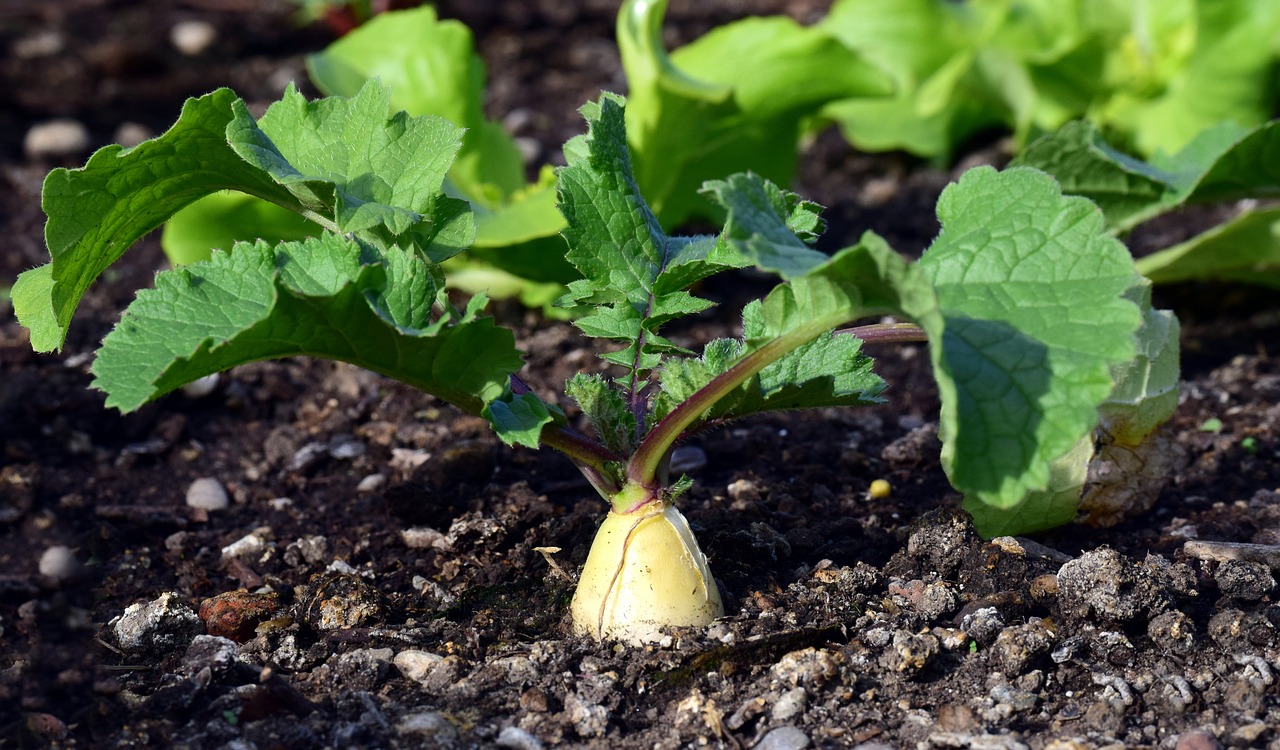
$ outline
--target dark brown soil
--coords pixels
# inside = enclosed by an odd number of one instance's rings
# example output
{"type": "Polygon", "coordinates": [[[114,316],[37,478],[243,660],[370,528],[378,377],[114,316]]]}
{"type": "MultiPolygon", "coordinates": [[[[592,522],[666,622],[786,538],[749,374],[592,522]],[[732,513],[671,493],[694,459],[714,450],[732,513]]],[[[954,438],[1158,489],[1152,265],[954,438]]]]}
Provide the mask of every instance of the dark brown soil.
{"type": "MultiPolygon", "coordinates": [[[[164,262],[152,239],[88,296],[61,355],[34,355],[7,305],[0,307],[0,747],[582,747],[939,748],[1280,747],[1280,608],[1274,579],[1280,566],[1280,367],[1270,353],[1280,328],[1272,297],[1239,287],[1187,286],[1158,294],[1183,317],[1185,387],[1170,433],[1187,458],[1164,482],[1156,509],[1107,530],[1075,524],[1029,540],[980,541],[938,466],[934,392],[921,348],[880,349],[877,368],[892,385],[885,407],[759,418],[700,438],[694,488],[683,502],[721,584],[729,616],[707,629],[679,633],[649,649],[596,643],[568,633],[565,614],[574,576],[605,506],[558,455],[503,448],[484,425],[407,388],[350,367],[306,360],[255,364],[227,373],[209,396],[172,395],[130,416],[108,411],[88,384],[89,355],[131,297],[164,262]],[[233,499],[225,511],[189,508],[187,490],[198,478],[215,478],[233,499]],[[1261,544],[1224,563],[1189,540],[1261,544]],[[889,498],[868,497],[873,479],[891,482],[889,498]],[[554,569],[536,547],[559,547],[554,569]]],[[[25,158],[21,139],[33,123],[71,116],[102,146],[128,121],[157,134],[173,121],[183,98],[229,84],[249,100],[267,102],[302,72],[301,55],[330,39],[323,28],[296,29],[286,3],[252,0],[7,0],[0,8],[0,212],[8,248],[0,256],[0,288],[44,257],[38,184],[54,162],[25,158]],[[183,57],[167,41],[174,22],[208,20],[220,33],[202,57],[183,57]]],[[[439,2],[439,8],[471,24],[490,69],[490,114],[513,125],[553,161],[560,142],[581,129],[575,109],[603,88],[624,88],[612,39],[614,0],[469,3],[439,2]]],[[[900,155],[859,155],[828,133],[808,147],[796,189],[830,207],[832,247],[874,228],[906,253],[919,253],[936,231],[931,205],[952,174],[900,155]]],[[[528,356],[527,380],[549,395],[569,372],[596,362],[574,330],[503,303],[494,314],[518,329],[528,356]]],[[[675,0],[669,16],[673,44],[748,12],[788,12],[809,21],[826,3],[806,0],[704,4],[675,0]]],[[[691,345],[731,332],[732,309],[682,326],[675,335],[691,345]]],[[[1192,229],[1204,216],[1182,216],[1134,240],[1145,248],[1192,229]]],[[[707,290],[737,305],[759,281],[736,277],[707,290]]]]}

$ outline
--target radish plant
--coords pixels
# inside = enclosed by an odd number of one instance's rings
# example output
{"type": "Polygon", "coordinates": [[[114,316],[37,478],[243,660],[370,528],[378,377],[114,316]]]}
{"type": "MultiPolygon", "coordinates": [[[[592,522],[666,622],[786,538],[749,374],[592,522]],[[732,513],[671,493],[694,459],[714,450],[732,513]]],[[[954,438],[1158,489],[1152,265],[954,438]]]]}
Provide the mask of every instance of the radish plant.
{"type": "Polygon", "coordinates": [[[320,237],[239,244],[204,261],[158,274],[154,288],[141,291],[103,342],[91,370],[108,406],[130,411],[197,378],[255,360],[305,354],[351,362],[403,381],[470,413],[483,415],[508,445],[555,448],[569,457],[611,507],[585,565],[571,609],[575,630],[598,637],[646,642],[668,627],[702,625],[723,613],[720,593],[688,524],[673,504],[690,480],[669,475],[671,449],[688,436],[739,418],[773,410],[864,405],[882,401],[886,388],[861,350],[863,341],[927,341],[941,397],[942,464],[981,522],[1026,530],[1062,522],[1077,500],[1049,491],[1051,466],[1088,438],[1119,371],[1135,361],[1142,284],[1125,249],[1104,231],[1102,215],[1086,198],[1064,196],[1051,178],[1033,169],[973,169],[944,192],[937,208],[943,231],[919,262],[910,264],[873,233],[829,256],[811,247],[822,227],[817,207],[748,172],[704,184],[703,193],[728,217],[718,236],[667,236],[638,189],[629,158],[623,99],[607,94],[583,108],[589,132],[566,145],[567,164],[555,177],[568,260],[583,276],[569,286],[563,303],[591,310],[575,323],[585,334],[611,343],[601,355],[613,372],[576,375],[565,386],[582,420],[537,396],[517,374],[523,363],[513,333],[483,315],[484,294],[463,300],[446,294],[442,262],[469,247],[476,229],[469,206],[442,189],[464,133],[445,119],[389,114],[389,91],[372,83],[353,97],[308,101],[291,89],[257,121],[227,89],[188,102],[173,129],[132,149],[105,147],[81,169],[52,171],[43,190],[51,263],[21,275],[11,297],[36,350],[61,348],[73,312],[89,285],[143,235],[200,197],[226,188],[263,198],[324,228],[320,237]],[[742,338],[715,340],[695,354],[662,334],[663,325],[714,305],[688,290],[716,273],[749,265],[779,275],[782,283],[741,311],[742,338]],[[848,325],[889,315],[908,321],[848,325]]]}

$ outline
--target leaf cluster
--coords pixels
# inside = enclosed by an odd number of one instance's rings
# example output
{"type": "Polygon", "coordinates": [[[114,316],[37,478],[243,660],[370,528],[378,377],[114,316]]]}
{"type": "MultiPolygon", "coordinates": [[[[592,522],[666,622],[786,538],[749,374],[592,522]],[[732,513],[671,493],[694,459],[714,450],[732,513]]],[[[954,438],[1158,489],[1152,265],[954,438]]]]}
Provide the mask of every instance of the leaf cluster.
{"type": "MultiPolygon", "coordinates": [[[[824,122],[835,121],[852,144],[867,151],[898,149],[945,159],[982,131],[1011,130],[1019,142],[1085,116],[1119,143],[1146,155],[1179,151],[1204,129],[1226,120],[1254,128],[1268,117],[1276,98],[1273,70],[1280,43],[1280,7],[1271,0],[1033,0],[901,0],[841,0],[813,27],[783,17],[749,18],[722,26],[670,53],[660,33],[667,0],[625,0],[617,16],[617,39],[629,90],[627,128],[634,180],[664,230],[698,219],[723,220],[723,211],[699,195],[703,182],[747,169],[782,185],[794,174],[797,140],[824,122]]],[[[579,273],[565,258],[554,176],[545,166],[534,182],[525,182],[523,161],[513,139],[482,113],[485,69],[466,26],[424,8],[383,13],[307,60],[312,81],[325,94],[350,96],[375,77],[392,89],[392,105],[413,115],[439,115],[466,130],[445,191],[470,202],[478,229],[468,257],[450,262],[449,285],[472,292],[484,289],[545,309],[579,273]]],[[[162,242],[175,263],[204,259],[212,247],[228,248],[237,240],[288,239],[317,235],[321,228],[250,195],[212,195],[171,217],[162,242]]],[[[1271,224],[1257,217],[1213,243],[1220,251],[1259,240],[1271,224]]]]}
{"type": "Polygon", "coordinates": [[[130,410],[202,375],[254,360],[299,354],[342,359],[397,378],[488,420],[505,442],[560,449],[614,505],[665,492],[667,459],[674,444],[703,428],[764,411],[874,403],[884,390],[858,338],[895,327],[846,325],[889,314],[912,321],[925,336],[942,400],[943,464],[956,487],[1000,519],[1051,482],[1048,465],[1073,450],[1096,426],[1099,405],[1117,390],[1117,369],[1135,361],[1135,335],[1143,321],[1132,260],[1088,199],[1064,195],[1053,179],[1033,169],[973,169],[944,191],[937,208],[942,232],[918,263],[908,263],[874,233],[829,256],[812,249],[821,225],[817,207],[749,172],[706,183],[702,193],[727,216],[720,234],[702,237],[669,237],[639,188],[629,149],[625,102],[610,94],[584,107],[589,133],[566,146],[569,162],[556,177],[569,261],[581,275],[564,300],[592,311],[577,323],[586,334],[613,344],[600,354],[611,372],[576,376],[565,386],[596,436],[575,429],[557,402],[545,402],[515,375],[522,364],[512,333],[482,315],[484,295],[461,301],[445,294],[446,261],[466,246],[474,231],[469,203],[447,195],[446,179],[464,137],[441,117],[390,114],[390,92],[373,82],[351,97],[307,102],[291,90],[257,122],[227,90],[189,101],[173,129],[131,150],[104,148],[80,170],[54,170],[45,185],[51,264],[23,275],[13,290],[14,307],[37,349],[55,349],[85,288],[146,232],[194,200],[227,188],[262,197],[323,227],[321,237],[237,244],[209,259],[158,275],[155,289],[141,292],[105,341],[93,368],[112,406],[130,410]],[[779,275],[783,281],[742,312],[742,337],[712,341],[698,354],[663,334],[664,325],[712,305],[689,288],[712,274],[748,266],[779,275]]]}
{"type": "Polygon", "coordinates": [[[1269,0],[913,0],[838,0],[819,26],[891,74],[896,87],[895,97],[832,103],[824,113],[838,122],[849,141],[865,150],[903,149],[925,156],[949,157],[968,139],[985,130],[1012,131],[1020,143],[1036,132],[1054,131],[1071,119],[1085,118],[1144,155],[1178,151],[1202,130],[1227,120],[1251,128],[1268,120],[1278,99],[1274,71],[1280,49],[1280,6],[1269,0]]]}

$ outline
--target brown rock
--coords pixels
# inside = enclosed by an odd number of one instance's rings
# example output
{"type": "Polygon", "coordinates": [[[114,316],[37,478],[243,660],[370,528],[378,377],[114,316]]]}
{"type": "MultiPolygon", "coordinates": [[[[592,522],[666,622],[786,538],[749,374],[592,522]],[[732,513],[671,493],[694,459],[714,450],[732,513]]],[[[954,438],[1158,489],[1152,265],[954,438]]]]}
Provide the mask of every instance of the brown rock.
{"type": "Polygon", "coordinates": [[[252,638],[258,625],[277,616],[280,606],[277,593],[254,594],[242,589],[216,595],[201,602],[199,615],[209,634],[223,637],[239,642],[252,638]]]}

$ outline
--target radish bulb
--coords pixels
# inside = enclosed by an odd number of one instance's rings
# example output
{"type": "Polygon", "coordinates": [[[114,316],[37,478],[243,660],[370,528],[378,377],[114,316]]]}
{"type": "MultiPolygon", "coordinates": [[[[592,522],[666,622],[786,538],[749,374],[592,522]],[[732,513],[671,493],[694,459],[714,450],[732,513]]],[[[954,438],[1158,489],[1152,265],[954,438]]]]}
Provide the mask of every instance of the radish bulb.
{"type": "Polygon", "coordinates": [[[597,533],[583,569],[570,607],[574,631],[601,639],[612,638],[637,645],[659,641],[665,627],[705,626],[724,614],[721,597],[706,560],[684,516],[671,504],[653,503],[631,513],[610,512],[597,533]]]}

